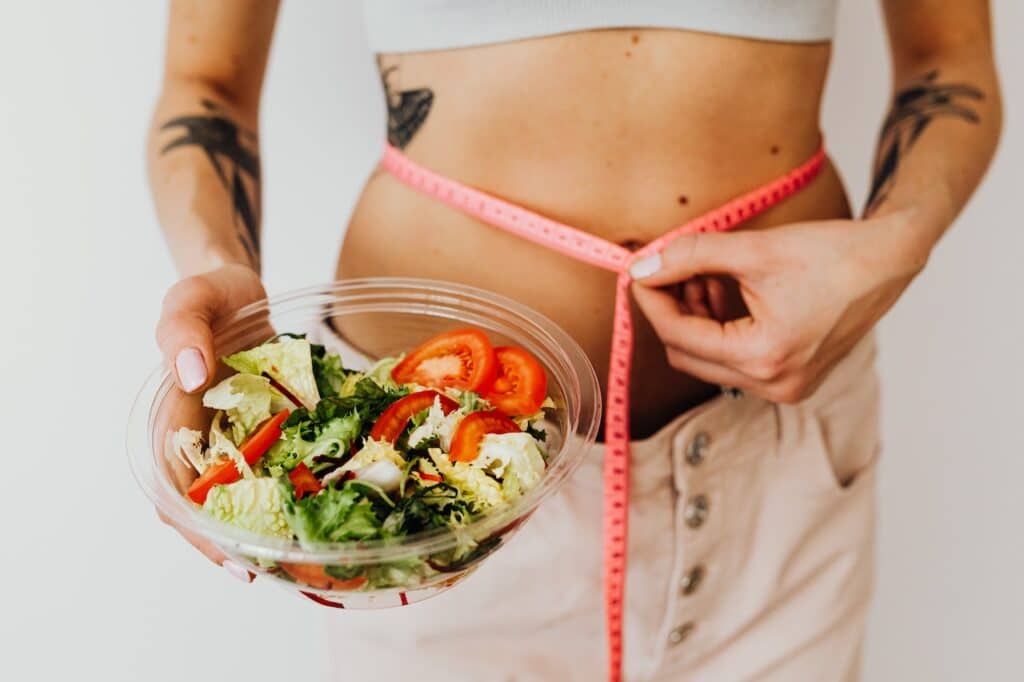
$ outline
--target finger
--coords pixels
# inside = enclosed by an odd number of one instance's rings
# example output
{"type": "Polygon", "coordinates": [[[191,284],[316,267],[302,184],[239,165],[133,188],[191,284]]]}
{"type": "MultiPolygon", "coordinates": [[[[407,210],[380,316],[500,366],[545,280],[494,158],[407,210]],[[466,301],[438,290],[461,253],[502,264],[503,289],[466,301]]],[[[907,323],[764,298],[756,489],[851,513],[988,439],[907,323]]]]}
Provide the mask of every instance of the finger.
{"type": "Polygon", "coordinates": [[[666,352],[669,363],[673,368],[711,384],[754,392],[761,388],[759,382],[737,370],[706,361],[674,348],[668,348],[666,352]]]}
{"type": "Polygon", "coordinates": [[[233,577],[243,582],[250,583],[256,578],[256,574],[248,570],[241,564],[231,559],[221,551],[214,544],[203,538],[180,527],[159,510],[156,511],[162,521],[173,528],[187,541],[208,559],[215,564],[223,568],[233,577]]]}
{"type": "Polygon", "coordinates": [[[729,367],[738,367],[743,357],[751,357],[751,348],[757,330],[755,321],[749,317],[723,323],[716,320],[680,313],[676,302],[670,295],[635,283],[633,291],[636,302],[664,343],[701,359],[729,367]]]}
{"type": "Polygon", "coordinates": [[[734,232],[730,233],[702,233],[681,236],[672,241],[658,254],[652,254],[633,263],[630,268],[631,275],[645,286],[654,287],[689,279],[702,274],[731,274],[739,280],[745,271],[757,264],[756,255],[760,238],[756,232],[734,232]]]}
{"type": "Polygon", "coordinates": [[[163,354],[165,363],[173,371],[177,385],[187,393],[194,393],[206,387],[214,371],[213,336],[211,326],[217,304],[217,295],[210,285],[197,278],[193,278],[177,283],[169,292],[165,299],[161,317],[157,329],[157,342],[163,354]]]}
{"type": "Polygon", "coordinates": [[[708,306],[706,285],[702,278],[695,278],[686,281],[683,286],[684,298],[690,309],[697,315],[704,317],[711,317],[711,312],[708,306]]]}
{"type": "Polygon", "coordinates": [[[686,301],[684,297],[682,297],[680,291],[679,297],[673,294],[673,297],[676,301],[676,307],[679,314],[686,315],[692,315],[696,314],[691,309],[689,305],[686,301]]]}
{"type": "Polygon", "coordinates": [[[727,319],[729,312],[727,294],[725,284],[717,277],[709,277],[706,284],[708,303],[714,318],[723,322],[727,319]]]}
{"type": "Polygon", "coordinates": [[[162,521],[173,528],[186,540],[197,549],[212,562],[219,566],[223,564],[228,557],[222,552],[211,542],[180,527],[176,524],[167,516],[158,510],[158,515],[162,521]]]}

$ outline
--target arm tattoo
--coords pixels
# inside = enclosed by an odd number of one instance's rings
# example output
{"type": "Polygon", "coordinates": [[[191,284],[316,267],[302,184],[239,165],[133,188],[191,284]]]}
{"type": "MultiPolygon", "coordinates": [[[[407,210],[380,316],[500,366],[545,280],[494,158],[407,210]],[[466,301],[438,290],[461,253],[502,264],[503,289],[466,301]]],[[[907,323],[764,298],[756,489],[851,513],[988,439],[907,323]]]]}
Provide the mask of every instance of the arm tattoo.
{"type": "Polygon", "coordinates": [[[256,136],[251,132],[243,129],[223,114],[214,102],[203,99],[201,104],[208,114],[190,115],[173,118],[162,125],[161,130],[180,129],[181,135],[164,146],[160,153],[164,154],[175,148],[193,146],[202,149],[213,166],[222,184],[231,196],[238,237],[254,266],[259,264],[259,227],[258,206],[253,196],[257,193],[260,179],[260,164],[258,154],[251,149],[256,147],[256,136]],[[255,188],[251,193],[244,182],[246,177],[255,188]]]}
{"type": "Polygon", "coordinates": [[[394,91],[389,84],[388,77],[399,67],[394,66],[381,70],[381,78],[386,98],[388,113],[388,128],[387,133],[388,141],[391,145],[403,150],[423,124],[431,108],[434,96],[433,91],[428,88],[394,91]]]}
{"type": "Polygon", "coordinates": [[[977,113],[970,105],[970,101],[984,100],[984,96],[980,90],[968,84],[941,84],[937,82],[939,71],[933,70],[914,83],[897,93],[880,135],[874,167],[874,177],[864,213],[869,215],[885,200],[892,188],[899,165],[922,133],[935,118],[942,117],[958,118],[976,124],[980,119],[977,113]]]}

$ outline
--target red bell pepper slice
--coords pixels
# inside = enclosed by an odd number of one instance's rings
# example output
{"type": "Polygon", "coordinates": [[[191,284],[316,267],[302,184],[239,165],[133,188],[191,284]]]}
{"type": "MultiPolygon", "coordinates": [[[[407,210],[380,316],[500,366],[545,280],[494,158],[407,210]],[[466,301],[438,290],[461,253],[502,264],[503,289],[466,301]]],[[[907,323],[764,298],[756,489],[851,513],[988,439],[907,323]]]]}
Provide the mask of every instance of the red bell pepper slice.
{"type": "MultiPolygon", "coordinates": [[[[281,436],[281,424],[288,418],[290,411],[286,409],[264,422],[239,448],[244,460],[251,466],[259,460],[281,436]]],[[[234,462],[227,458],[223,458],[210,466],[191,484],[187,491],[188,497],[198,504],[203,504],[210,490],[217,485],[225,485],[237,481],[241,476],[234,462]]]]}
{"type": "Polygon", "coordinates": [[[302,499],[305,494],[315,494],[323,490],[320,482],[305,463],[301,463],[289,473],[289,478],[294,488],[294,492],[296,500],[302,499]]]}

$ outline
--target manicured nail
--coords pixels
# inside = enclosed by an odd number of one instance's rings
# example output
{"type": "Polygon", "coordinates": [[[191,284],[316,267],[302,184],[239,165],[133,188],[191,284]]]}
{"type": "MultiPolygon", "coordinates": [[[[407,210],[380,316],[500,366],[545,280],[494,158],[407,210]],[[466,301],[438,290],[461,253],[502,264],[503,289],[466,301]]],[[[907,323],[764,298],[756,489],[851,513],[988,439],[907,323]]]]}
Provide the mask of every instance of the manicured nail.
{"type": "Polygon", "coordinates": [[[255,579],[255,575],[239,564],[231,560],[224,560],[222,566],[231,576],[245,583],[250,583],[255,579]]]}
{"type": "Polygon", "coordinates": [[[633,278],[638,279],[648,277],[656,273],[661,269],[662,263],[662,259],[660,253],[654,253],[654,254],[644,257],[634,262],[629,269],[630,274],[633,278]]]}
{"type": "Polygon", "coordinates": [[[192,392],[204,384],[207,378],[207,370],[205,360],[198,349],[191,347],[180,351],[175,360],[176,371],[182,388],[187,392],[192,392]]]}

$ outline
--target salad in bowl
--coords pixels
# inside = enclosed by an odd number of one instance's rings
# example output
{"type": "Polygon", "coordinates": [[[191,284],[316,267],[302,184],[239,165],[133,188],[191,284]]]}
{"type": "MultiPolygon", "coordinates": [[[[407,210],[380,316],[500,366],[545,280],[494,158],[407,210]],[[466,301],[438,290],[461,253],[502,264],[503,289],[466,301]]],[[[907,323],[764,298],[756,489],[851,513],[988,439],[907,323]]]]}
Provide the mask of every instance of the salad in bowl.
{"type": "MultiPolygon", "coordinates": [[[[141,467],[133,460],[138,478],[159,508],[177,526],[211,539],[232,558],[322,604],[352,608],[397,605],[421,600],[454,585],[513,534],[545,495],[553,491],[572,470],[595,435],[598,414],[596,379],[580,350],[569,374],[535,344],[515,344],[506,330],[454,325],[442,318],[416,328],[448,327],[408,351],[368,358],[351,348],[333,348],[314,334],[279,332],[256,343],[229,343],[217,381],[200,396],[185,396],[172,386],[163,385],[163,400],[174,408],[151,410],[151,437],[158,452],[141,467]],[[588,424],[575,426],[581,411],[588,424]],[[590,394],[585,406],[581,388],[590,394]]],[[[345,314],[342,300],[322,312],[319,329],[332,329],[345,314]]],[[[271,330],[264,307],[246,337],[271,330]]],[[[409,319],[407,302],[399,317],[409,319]]]]}

